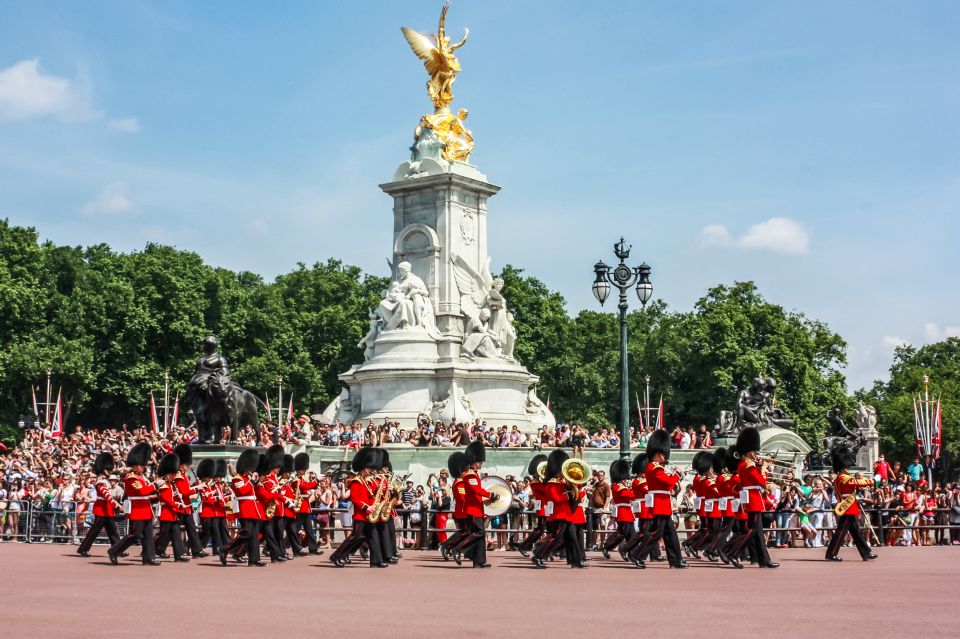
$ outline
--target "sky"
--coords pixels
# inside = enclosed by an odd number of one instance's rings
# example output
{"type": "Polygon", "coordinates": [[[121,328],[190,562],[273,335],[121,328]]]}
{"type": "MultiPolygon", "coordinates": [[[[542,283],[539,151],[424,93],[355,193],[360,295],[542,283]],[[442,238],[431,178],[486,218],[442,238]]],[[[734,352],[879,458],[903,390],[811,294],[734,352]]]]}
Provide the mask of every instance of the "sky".
{"type": "MultiPolygon", "coordinates": [[[[615,261],[611,247],[622,234],[633,246],[632,263],[650,263],[655,296],[676,310],[688,310],[712,285],[752,279],[766,299],[825,322],[849,342],[848,382],[852,391],[885,377],[897,344],[921,345],[960,334],[960,297],[955,279],[960,220],[960,4],[954,2],[627,2],[455,0],[446,25],[452,39],[470,27],[469,42],[457,52],[463,69],[454,86],[454,108],[466,107],[477,147],[470,160],[503,190],[489,202],[489,243],[494,270],[511,263],[565,295],[570,313],[599,307],[589,291],[596,260],[615,261]]],[[[55,2],[7,0],[0,4],[0,217],[37,228],[42,238],[69,245],[107,244],[127,252],[157,241],[200,253],[210,264],[272,276],[334,257],[384,276],[392,244],[392,202],[378,188],[408,156],[414,126],[432,108],[424,88],[426,73],[401,36],[400,25],[435,32],[440,1],[368,2],[55,2]]]]}

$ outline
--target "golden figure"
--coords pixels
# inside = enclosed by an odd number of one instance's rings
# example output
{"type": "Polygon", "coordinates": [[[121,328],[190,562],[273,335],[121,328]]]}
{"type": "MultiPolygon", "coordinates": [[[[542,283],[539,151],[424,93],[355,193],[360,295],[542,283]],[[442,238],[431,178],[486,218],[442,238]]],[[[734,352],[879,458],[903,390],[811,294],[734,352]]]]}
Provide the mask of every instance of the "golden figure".
{"type": "Polygon", "coordinates": [[[415,142],[419,140],[424,129],[432,129],[443,145],[442,155],[445,160],[466,162],[474,147],[472,132],[464,126],[464,121],[468,115],[468,110],[460,108],[456,115],[445,113],[426,115],[422,117],[414,133],[415,142]]]}
{"type": "Polygon", "coordinates": [[[404,36],[417,56],[424,61],[424,65],[430,77],[427,86],[428,93],[434,105],[436,114],[449,113],[449,106],[453,99],[452,86],[456,76],[462,69],[453,52],[466,43],[469,32],[466,28],[464,38],[452,46],[445,32],[445,18],[449,5],[448,1],[443,7],[440,17],[437,36],[421,34],[407,27],[401,27],[404,36]]]}

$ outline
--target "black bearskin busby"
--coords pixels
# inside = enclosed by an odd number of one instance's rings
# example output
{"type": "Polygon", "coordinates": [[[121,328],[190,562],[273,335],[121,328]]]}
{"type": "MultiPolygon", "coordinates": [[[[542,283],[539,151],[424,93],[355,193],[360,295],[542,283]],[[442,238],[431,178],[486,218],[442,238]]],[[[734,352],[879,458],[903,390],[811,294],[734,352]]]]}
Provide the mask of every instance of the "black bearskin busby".
{"type": "Polygon", "coordinates": [[[626,459],[617,459],[610,465],[610,479],[611,483],[619,483],[629,478],[631,469],[630,464],[626,459]]]}
{"type": "Polygon", "coordinates": [[[741,458],[745,457],[748,453],[759,451],[761,443],[759,431],[753,427],[744,427],[738,435],[736,443],[736,451],[741,458]]]}
{"type": "Polygon", "coordinates": [[[173,453],[168,453],[161,459],[157,466],[157,474],[160,478],[170,474],[175,474],[179,472],[180,461],[177,455],[173,453]]]}
{"type": "Polygon", "coordinates": [[[108,474],[114,470],[115,466],[115,461],[113,455],[108,452],[100,452],[97,456],[93,464],[93,470],[96,475],[108,474]]]}
{"type": "Polygon", "coordinates": [[[215,474],[216,465],[214,459],[210,458],[204,458],[199,463],[196,470],[196,477],[201,480],[214,478],[215,474]]]}
{"type": "Polygon", "coordinates": [[[252,448],[246,448],[239,456],[236,465],[236,470],[238,474],[256,471],[259,465],[260,455],[256,449],[252,448]]]}
{"type": "Polygon", "coordinates": [[[648,441],[647,445],[646,452],[651,461],[657,453],[662,454],[665,462],[669,460],[670,452],[670,435],[665,429],[658,429],[653,432],[648,441]]]}
{"type": "Polygon", "coordinates": [[[452,479],[458,478],[466,471],[467,467],[466,456],[463,452],[458,451],[451,454],[448,458],[447,467],[452,479]]]}
{"type": "Polygon", "coordinates": [[[380,457],[380,464],[377,468],[386,468],[389,472],[393,472],[393,468],[390,459],[388,450],[384,448],[377,448],[378,454],[380,457]]]}
{"type": "Polygon", "coordinates": [[[468,465],[472,465],[478,462],[485,462],[486,459],[485,448],[482,442],[478,441],[471,442],[466,448],[465,451],[466,458],[468,465]]]}
{"type": "Polygon", "coordinates": [[[267,461],[267,455],[260,452],[256,468],[256,473],[260,476],[266,476],[269,472],[267,461]]]}
{"type": "Polygon", "coordinates": [[[352,461],[351,465],[353,472],[359,472],[365,468],[380,468],[379,464],[382,456],[379,454],[378,450],[370,447],[359,448],[352,461]]]}
{"type": "Polygon", "coordinates": [[[852,450],[847,446],[841,444],[834,446],[830,453],[832,467],[835,472],[840,473],[844,470],[848,470],[856,464],[856,458],[852,450]]]}
{"type": "Polygon", "coordinates": [[[562,449],[556,449],[548,455],[547,466],[547,479],[561,476],[562,464],[569,459],[569,455],[562,449]]]}
{"type": "Polygon", "coordinates": [[[287,474],[293,472],[295,467],[294,459],[293,455],[285,454],[283,460],[282,473],[287,474]]]}
{"type": "Polygon", "coordinates": [[[305,471],[309,469],[310,465],[309,453],[301,452],[296,455],[294,459],[294,466],[296,471],[305,471]]]}
{"type": "Polygon", "coordinates": [[[267,459],[267,472],[271,471],[275,469],[282,469],[284,464],[284,447],[280,444],[275,444],[267,449],[266,455],[267,459]]]}
{"type": "Polygon", "coordinates": [[[193,458],[191,446],[185,443],[176,445],[173,452],[178,456],[181,465],[191,466],[193,462],[193,458]]]}
{"type": "Polygon", "coordinates": [[[692,467],[699,476],[706,476],[709,471],[712,470],[713,464],[713,454],[706,451],[699,451],[694,457],[692,461],[692,467]]]}
{"type": "Polygon", "coordinates": [[[133,447],[128,453],[126,459],[126,465],[131,467],[134,466],[146,466],[149,462],[152,452],[152,448],[150,444],[145,442],[140,442],[133,447]]]}
{"type": "Polygon", "coordinates": [[[728,452],[726,448],[722,447],[718,447],[713,451],[712,467],[714,472],[718,475],[723,474],[726,467],[726,463],[728,452]]]}
{"type": "Polygon", "coordinates": [[[539,479],[537,472],[539,465],[547,461],[547,455],[543,454],[539,454],[534,456],[528,466],[528,475],[536,479],[539,479]]]}
{"type": "Polygon", "coordinates": [[[228,467],[226,459],[215,459],[215,470],[214,477],[219,478],[225,478],[227,475],[228,467]]]}
{"type": "Polygon", "coordinates": [[[728,447],[725,459],[725,466],[729,473],[734,474],[738,472],[740,458],[734,447],[728,447]]]}
{"type": "Polygon", "coordinates": [[[632,474],[637,475],[644,474],[649,464],[649,458],[648,454],[644,452],[645,453],[640,453],[634,457],[631,468],[632,474]]]}

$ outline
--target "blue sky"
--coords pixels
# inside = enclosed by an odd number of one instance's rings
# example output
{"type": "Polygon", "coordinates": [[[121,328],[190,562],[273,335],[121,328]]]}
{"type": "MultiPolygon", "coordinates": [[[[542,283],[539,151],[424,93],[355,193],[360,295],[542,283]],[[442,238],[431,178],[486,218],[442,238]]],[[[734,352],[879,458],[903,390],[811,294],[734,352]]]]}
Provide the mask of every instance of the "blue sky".
{"type": "MultiPolygon", "coordinates": [[[[751,278],[771,300],[826,322],[850,341],[849,382],[854,389],[884,375],[896,343],[924,344],[960,332],[960,298],[955,280],[960,211],[960,4],[953,2],[690,2],[525,2],[457,0],[449,12],[448,30],[453,38],[469,25],[471,41],[458,52],[464,70],[455,84],[455,106],[467,107],[477,146],[472,161],[504,190],[490,202],[490,245],[495,268],[512,262],[564,294],[571,312],[597,307],[589,291],[594,261],[612,261],[611,245],[622,233],[634,246],[634,257],[652,264],[655,295],[685,310],[712,285],[751,278]]],[[[155,240],[198,252],[213,264],[274,276],[303,263],[336,257],[383,275],[391,244],[391,200],[377,188],[405,158],[418,117],[429,110],[424,70],[407,47],[398,27],[434,31],[440,1],[338,3],[26,2],[0,2],[0,214],[60,244],[106,243],[128,251],[155,240]]]]}

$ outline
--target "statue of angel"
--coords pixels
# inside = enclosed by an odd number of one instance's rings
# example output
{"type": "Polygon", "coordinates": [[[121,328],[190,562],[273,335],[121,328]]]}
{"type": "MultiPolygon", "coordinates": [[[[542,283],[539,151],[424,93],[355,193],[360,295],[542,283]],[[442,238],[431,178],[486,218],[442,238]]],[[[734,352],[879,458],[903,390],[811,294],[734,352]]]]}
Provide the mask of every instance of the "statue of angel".
{"type": "Polygon", "coordinates": [[[435,113],[448,113],[450,104],[453,100],[452,85],[461,68],[457,59],[452,53],[466,43],[469,31],[465,29],[464,38],[459,42],[453,45],[445,32],[445,19],[449,6],[449,1],[442,7],[437,36],[423,34],[406,27],[401,27],[402,33],[416,55],[423,61],[430,78],[426,86],[435,108],[435,113]]]}
{"type": "Polygon", "coordinates": [[[461,296],[460,301],[461,311],[467,319],[477,321],[480,310],[484,307],[488,296],[493,287],[493,278],[490,273],[490,262],[489,257],[481,274],[468,261],[455,252],[451,257],[451,261],[455,280],[461,296]]]}

